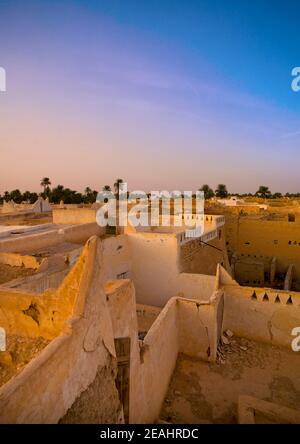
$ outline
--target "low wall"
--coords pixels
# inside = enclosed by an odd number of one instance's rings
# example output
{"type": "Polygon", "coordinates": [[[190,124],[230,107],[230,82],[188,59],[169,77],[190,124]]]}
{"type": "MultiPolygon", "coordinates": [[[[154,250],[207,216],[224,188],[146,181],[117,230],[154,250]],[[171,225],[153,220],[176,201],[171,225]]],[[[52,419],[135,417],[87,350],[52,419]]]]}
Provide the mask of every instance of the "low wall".
{"type": "MultiPolygon", "coordinates": [[[[84,266],[84,261],[82,257],[66,277],[57,291],[48,290],[40,294],[34,294],[26,293],[26,289],[11,289],[0,286],[0,326],[4,328],[7,333],[31,337],[41,336],[48,339],[52,339],[61,333],[66,319],[71,315],[76,294],[76,290],[78,291],[79,281],[76,282],[78,274],[81,273],[84,266]]],[[[39,279],[35,285],[41,285],[39,279]]]]}
{"type": "Polygon", "coordinates": [[[221,329],[218,325],[219,320],[218,319],[218,306],[223,295],[221,292],[209,303],[198,303],[194,301],[182,299],[178,299],[178,319],[179,351],[187,355],[214,362],[216,358],[217,347],[219,339],[219,333],[221,329]]]}
{"type": "Polygon", "coordinates": [[[18,292],[0,293],[0,305],[5,329],[10,333],[24,335],[43,336],[53,341],[17,375],[0,388],[0,422],[17,423],[86,422],[103,423],[123,422],[123,413],[115,383],[118,373],[114,338],[130,338],[130,423],[153,423],[158,419],[163,401],[166,395],[179,351],[210,361],[214,361],[219,331],[217,320],[221,297],[220,293],[214,293],[209,303],[175,297],[171,298],[156,319],[142,342],[138,340],[138,334],[134,286],[130,280],[115,280],[103,289],[106,273],[106,266],[103,257],[103,244],[96,237],[89,240],[79,260],[57,291],[49,292],[36,296],[18,292]],[[38,311],[38,323],[34,318],[38,311]]]}
{"type": "Polygon", "coordinates": [[[164,308],[150,329],[144,340],[142,351],[141,377],[143,382],[144,392],[144,398],[139,407],[137,414],[139,414],[138,422],[152,423],[159,418],[160,410],[168,389],[169,383],[175,367],[179,348],[178,328],[177,307],[177,300],[172,298],[164,308]],[[144,402],[151,399],[151,403],[144,402]]]}
{"type": "MultiPolygon", "coordinates": [[[[63,231],[64,241],[74,243],[83,243],[87,241],[91,237],[95,235],[98,236],[102,236],[105,232],[105,228],[101,227],[95,222],[85,223],[80,225],[76,225],[69,227],[64,228],[63,231]]],[[[58,231],[61,232],[62,228],[58,231]]]]}
{"type": "Polygon", "coordinates": [[[262,289],[255,287],[241,287],[237,285],[224,285],[225,298],[224,319],[224,329],[229,329],[236,335],[250,339],[273,344],[290,348],[293,337],[291,334],[292,329],[300,326],[300,294],[295,292],[276,291],[272,289],[262,289]]]}
{"type": "Polygon", "coordinates": [[[52,229],[54,230],[19,237],[6,239],[0,242],[0,252],[10,252],[17,253],[25,251],[31,251],[42,248],[50,246],[64,241],[63,235],[59,235],[57,229],[52,229]]]}
{"type": "Polygon", "coordinates": [[[36,249],[44,248],[63,242],[83,243],[87,241],[91,236],[95,235],[100,236],[104,233],[104,229],[100,227],[95,222],[86,224],[62,228],[54,227],[48,231],[20,237],[7,239],[0,242],[0,252],[11,252],[16,253],[26,251],[33,251],[36,249]]]}
{"type": "Polygon", "coordinates": [[[138,324],[138,328],[140,332],[147,332],[150,328],[153,323],[160,313],[161,309],[157,307],[141,304],[136,304],[136,308],[138,324]]]}
{"type": "Polygon", "coordinates": [[[92,239],[86,247],[78,263],[68,277],[68,286],[65,282],[63,294],[56,293],[63,305],[70,296],[76,297],[72,317],[65,326],[61,335],[57,337],[34,359],[17,375],[0,388],[0,423],[42,423],[73,422],[116,423],[123,421],[123,414],[115,384],[116,370],[116,362],[111,321],[108,310],[104,292],[99,285],[99,274],[95,266],[95,261],[101,261],[101,256],[96,258],[97,244],[96,239],[92,239]]]}
{"type": "Polygon", "coordinates": [[[90,208],[61,208],[59,209],[53,209],[53,224],[71,224],[73,225],[80,224],[92,223],[96,221],[96,209],[90,208]]]}
{"type": "Polygon", "coordinates": [[[159,418],[160,410],[168,389],[170,381],[176,364],[178,353],[183,352],[188,355],[210,361],[215,361],[219,332],[217,318],[222,292],[216,292],[211,299],[210,303],[184,299],[175,297],[171,298],[163,309],[158,315],[143,341],[138,341],[137,328],[137,321],[134,286],[130,280],[115,280],[107,283],[106,288],[106,294],[113,324],[114,338],[130,338],[131,349],[130,354],[130,423],[153,423],[159,418]]]}
{"type": "Polygon", "coordinates": [[[203,301],[208,301],[211,297],[217,285],[216,276],[212,276],[199,274],[184,273],[180,273],[177,277],[176,281],[178,290],[177,292],[178,296],[184,297],[190,299],[197,299],[203,301]]]}
{"type": "Polygon", "coordinates": [[[31,293],[39,294],[44,292],[49,289],[55,289],[59,287],[59,286],[70,271],[70,267],[64,265],[63,269],[58,269],[48,270],[44,272],[38,273],[34,275],[23,278],[18,278],[3,284],[0,288],[2,287],[13,289],[18,289],[22,291],[27,291],[31,293]]]}

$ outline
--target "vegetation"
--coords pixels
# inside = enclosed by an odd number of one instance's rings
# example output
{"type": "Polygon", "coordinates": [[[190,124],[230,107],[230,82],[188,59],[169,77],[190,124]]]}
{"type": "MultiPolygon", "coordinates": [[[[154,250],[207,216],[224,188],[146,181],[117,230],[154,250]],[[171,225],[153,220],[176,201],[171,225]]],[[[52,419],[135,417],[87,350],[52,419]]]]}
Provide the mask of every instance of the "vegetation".
{"type": "MultiPolygon", "coordinates": [[[[19,189],[4,192],[2,196],[0,194],[0,204],[12,200],[18,204],[24,202],[32,204],[37,200],[39,195],[45,198],[47,197],[51,203],[58,204],[62,201],[67,204],[91,204],[95,202],[97,197],[98,192],[87,186],[83,193],[67,188],[60,184],[51,189],[51,180],[47,177],[45,177],[39,182],[43,189],[43,191],[39,194],[35,192],[26,191],[22,193],[19,189]]],[[[229,193],[225,184],[219,184],[214,192],[212,188],[207,184],[204,184],[199,190],[204,192],[205,199],[210,199],[215,196],[219,198],[225,198],[231,195],[235,195],[242,198],[247,197],[258,197],[268,199],[278,199],[283,197],[290,198],[300,198],[300,193],[287,193],[283,195],[279,192],[272,194],[268,186],[260,185],[258,190],[254,195],[250,193],[238,194],[240,193],[229,193]]],[[[124,183],[123,179],[117,178],[115,181],[113,186],[115,194],[118,195],[121,184],[124,183]]],[[[103,185],[102,190],[107,192],[112,191],[112,187],[109,185],[103,185]]]]}
{"type": "Polygon", "coordinates": [[[227,188],[225,184],[219,184],[217,187],[217,189],[215,191],[216,196],[220,198],[224,198],[228,197],[228,193],[227,188]]]}
{"type": "MultiPolygon", "coordinates": [[[[10,191],[5,191],[3,195],[0,195],[0,203],[7,202],[11,200],[18,204],[23,202],[33,204],[38,199],[39,195],[45,198],[48,198],[51,203],[58,204],[62,201],[66,204],[91,204],[95,202],[97,197],[98,191],[91,189],[88,185],[85,189],[83,193],[67,188],[60,184],[53,188],[51,188],[51,181],[49,177],[45,177],[40,180],[40,185],[44,190],[40,193],[26,191],[23,193],[18,189],[10,191]]],[[[116,194],[118,191],[122,182],[124,180],[119,178],[115,180],[114,187],[116,194]]],[[[104,185],[102,189],[104,191],[111,191],[111,185],[104,185]]]]}
{"type": "Polygon", "coordinates": [[[213,190],[208,186],[210,185],[204,184],[199,190],[199,191],[203,191],[204,192],[204,196],[205,200],[209,199],[215,196],[215,194],[213,190]]]}
{"type": "Polygon", "coordinates": [[[119,191],[122,183],[124,183],[123,179],[117,178],[114,184],[114,188],[116,197],[118,198],[119,196],[119,191]]]}
{"type": "Polygon", "coordinates": [[[48,197],[49,197],[51,181],[50,180],[48,177],[44,177],[41,181],[40,184],[43,188],[43,194],[48,197]]]}
{"type": "Polygon", "coordinates": [[[264,198],[269,198],[273,195],[272,194],[268,187],[263,185],[261,185],[258,190],[255,194],[256,196],[264,198]]]}

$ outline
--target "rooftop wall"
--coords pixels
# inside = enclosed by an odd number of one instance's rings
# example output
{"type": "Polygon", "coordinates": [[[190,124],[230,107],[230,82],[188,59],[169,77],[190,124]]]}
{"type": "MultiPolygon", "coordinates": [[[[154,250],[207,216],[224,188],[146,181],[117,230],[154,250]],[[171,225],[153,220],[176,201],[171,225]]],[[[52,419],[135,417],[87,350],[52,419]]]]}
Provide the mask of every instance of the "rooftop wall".
{"type": "Polygon", "coordinates": [[[253,219],[244,217],[238,218],[229,218],[226,222],[227,226],[226,229],[228,245],[229,250],[234,251],[240,254],[255,256],[259,259],[270,261],[274,256],[277,257],[277,270],[280,272],[286,272],[289,265],[294,263],[296,270],[296,278],[300,281],[300,224],[297,222],[290,222],[282,220],[276,221],[261,219],[253,219]]]}
{"type": "Polygon", "coordinates": [[[224,285],[225,298],[224,317],[224,329],[229,329],[236,335],[258,341],[291,348],[291,344],[293,337],[291,334],[293,327],[300,327],[300,294],[293,292],[277,291],[270,289],[265,289],[246,287],[241,287],[237,285],[224,285]]]}
{"type": "Polygon", "coordinates": [[[170,299],[158,316],[149,330],[143,341],[139,343],[137,333],[137,321],[134,288],[129,280],[122,281],[110,281],[105,288],[113,324],[114,335],[118,338],[130,338],[131,345],[130,368],[130,422],[137,423],[152,423],[158,418],[162,403],[166,394],[173,371],[175,367],[178,353],[183,352],[189,355],[207,360],[214,361],[216,357],[216,352],[219,331],[218,327],[218,312],[221,300],[221,293],[216,293],[210,302],[203,302],[174,297],[170,299]]]}
{"type": "Polygon", "coordinates": [[[131,257],[132,277],[135,285],[137,302],[158,307],[163,307],[172,296],[177,295],[189,298],[197,298],[203,300],[208,300],[213,292],[215,284],[215,276],[210,276],[202,274],[180,273],[179,262],[179,254],[180,250],[176,236],[169,234],[163,234],[138,233],[128,235],[128,239],[131,257]]]}
{"type": "Polygon", "coordinates": [[[70,224],[74,225],[79,224],[84,224],[96,222],[96,209],[90,208],[54,208],[53,211],[53,224],[70,224]]]}
{"type": "Polygon", "coordinates": [[[64,326],[62,333],[57,337],[15,377],[0,388],[0,423],[54,423],[59,421],[70,422],[75,418],[75,422],[122,422],[123,415],[115,383],[116,371],[116,363],[111,320],[109,315],[104,292],[99,285],[99,269],[103,255],[97,249],[97,240],[94,238],[89,242],[76,266],[56,293],[57,297],[64,305],[70,296],[75,299],[72,316],[64,326]],[[79,408],[84,399],[86,409],[79,408]],[[96,390],[93,384],[101,388],[106,390],[96,390]],[[74,405],[79,407],[71,410],[74,405]],[[98,262],[97,268],[94,262],[98,262]]]}
{"type": "Polygon", "coordinates": [[[83,243],[87,241],[91,236],[95,235],[99,236],[103,234],[104,230],[95,223],[82,224],[82,225],[60,228],[54,225],[45,232],[42,232],[33,234],[23,235],[16,237],[3,240],[0,243],[0,252],[14,252],[33,251],[37,249],[48,247],[63,242],[83,243]]]}

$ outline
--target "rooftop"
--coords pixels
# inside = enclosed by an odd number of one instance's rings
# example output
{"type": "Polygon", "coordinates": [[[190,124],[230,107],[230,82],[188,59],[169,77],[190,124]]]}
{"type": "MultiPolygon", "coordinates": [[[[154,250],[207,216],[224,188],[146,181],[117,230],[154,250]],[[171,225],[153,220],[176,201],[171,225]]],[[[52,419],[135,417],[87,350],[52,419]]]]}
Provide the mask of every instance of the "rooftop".
{"type": "Polygon", "coordinates": [[[229,344],[223,346],[217,363],[209,363],[182,354],[178,356],[177,362],[161,412],[160,418],[171,423],[238,423],[238,402],[241,395],[251,396],[296,410],[300,410],[300,364],[298,354],[287,349],[256,342],[235,337],[229,344]]]}

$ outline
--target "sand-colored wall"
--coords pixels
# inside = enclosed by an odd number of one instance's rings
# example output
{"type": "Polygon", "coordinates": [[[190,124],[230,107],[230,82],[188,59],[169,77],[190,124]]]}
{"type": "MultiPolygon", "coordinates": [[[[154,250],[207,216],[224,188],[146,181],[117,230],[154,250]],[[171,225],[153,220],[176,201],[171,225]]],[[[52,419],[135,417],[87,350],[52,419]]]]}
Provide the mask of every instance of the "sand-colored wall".
{"type": "Polygon", "coordinates": [[[54,337],[50,344],[15,377],[0,389],[0,422],[7,422],[90,422],[121,422],[123,418],[115,383],[117,367],[114,339],[127,337],[131,338],[130,381],[130,422],[153,423],[158,417],[163,400],[166,394],[179,350],[207,360],[214,360],[219,330],[216,321],[220,304],[220,295],[214,294],[210,303],[173,297],[168,302],[154,322],[142,343],[138,341],[138,333],[134,286],[130,280],[119,280],[108,283],[104,292],[103,288],[107,273],[104,242],[94,237],[87,244],[78,262],[57,291],[38,296],[23,294],[2,294],[3,300],[7,305],[3,320],[10,310],[13,320],[6,326],[11,333],[22,326],[23,331],[18,334],[43,335],[48,338],[54,337]],[[34,324],[28,325],[24,310],[29,302],[36,304],[40,314],[39,325],[28,317],[34,324]],[[56,307],[60,316],[60,322],[56,323],[49,319],[50,312],[42,311],[44,303],[49,311],[56,307]],[[71,313],[62,312],[63,308],[71,313]]]}
{"type": "MultiPolygon", "coordinates": [[[[245,260],[241,259],[237,260],[234,265],[234,275],[236,280],[241,284],[255,285],[263,287],[264,285],[264,277],[265,267],[263,262],[259,262],[254,260],[250,261],[246,258],[245,260]]],[[[270,270],[270,263],[269,265],[269,272],[270,270]]]]}
{"type": "Polygon", "coordinates": [[[171,299],[164,308],[161,313],[152,326],[145,338],[143,343],[142,354],[141,379],[143,386],[143,392],[137,393],[136,405],[134,410],[137,416],[138,422],[152,423],[159,417],[159,413],[169,385],[170,379],[174,370],[179,349],[178,327],[177,304],[177,300],[171,299]],[[144,401],[152,399],[150,403],[144,401]]]}
{"type": "Polygon", "coordinates": [[[183,352],[192,356],[212,361],[215,359],[218,340],[217,316],[222,292],[214,294],[209,304],[180,298],[171,298],[161,312],[156,314],[156,319],[142,342],[139,343],[137,333],[137,320],[134,287],[130,280],[115,280],[107,283],[105,288],[113,324],[114,335],[118,338],[131,338],[130,381],[130,422],[139,423],[152,423],[158,418],[162,403],[166,394],[173,371],[175,367],[178,352],[183,352]]]}
{"type": "Polygon", "coordinates": [[[137,302],[156,306],[160,307],[164,306],[168,299],[174,296],[177,292],[173,282],[178,272],[178,260],[177,237],[167,234],[133,233],[128,236],[129,244],[131,249],[132,267],[132,278],[135,285],[137,302]]]}
{"type": "Polygon", "coordinates": [[[61,288],[60,300],[68,299],[69,295],[76,296],[73,312],[61,335],[57,337],[34,359],[25,367],[21,373],[0,388],[0,423],[55,423],[62,419],[66,422],[70,422],[75,417],[77,422],[90,422],[96,418],[96,422],[119,422],[123,420],[122,409],[115,384],[116,370],[116,363],[111,320],[107,307],[105,294],[100,285],[98,269],[102,259],[101,253],[97,254],[97,240],[94,238],[89,242],[73,272],[61,288]],[[88,390],[97,381],[108,389],[103,392],[103,398],[100,400],[96,390],[88,390]],[[80,402],[85,398],[87,402],[85,410],[80,408],[80,402]],[[98,266],[94,267],[97,260],[98,266]]]}
{"type": "Polygon", "coordinates": [[[65,265],[62,269],[51,269],[44,272],[33,275],[28,277],[15,279],[4,284],[2,287],[21,290],[22,291],[27,291],[33,293],[39,294],[44,292],[49,289],[55,289],[59,287],[59,286],[70,271],[70,267],[65,265]]]}
{"type": "Polygon", "coordinates": [[[225,244],[225,229],[218,229],[218,237],[212,240],[207,245],[197,239],[194,240],[180,247],[180,258],[179,267],[182,272],[197,273],[208,275],[216,275],[217,263],[221,263],[225,268],[229,268],[226,245],[225,244]]]}
{"type": "Polygon", "coordinates": [[[61,228],[53,227],[53,229],[49,229],[48,231],[19,237],[6,239],[0,242],[0,252],[12,252],[16,253],[26,251],[33,251],[36,249],[44,248],[63,242],[83,243],[87,241],[91,236],[95,235],[99,236],[104,233],[103,229],[95,223],[89,223],[80,225],[61,228]]]}
{"type": "Polygon", "coordinates": [[[270,289],[263,289],[251,287],[241,287],[237,285],[224,285],[225,298],[224,315],[224,329],[229,329],[239,336],[263,342],[284,346],[290,348],[293,337],[291,334],[293,328],[300,326],[300,294],[293,292],[277,291],[270,289]]]}
{"type": "Polygon", "coordinates": [[[176,288],[176,294],[179,296],[190,299],[195,299],[203,301],[208,301],[212,295],[216,287],[216,275],[212,276],[199,274],[185,273],[179,273],[176,278],[175,284],[176,288]]]}
{"type": "Polygon", "coordinates": [[[196,303],[190,300],[178,299],[179,344],[179,348],[182,353],[205,360],[214,361],[216,358],[217,346],[221,329],[221,325],[217,324],[222,322],[223,312],[220,319],[218,317],[218,306],[223,304],[223,292],[218,292],[214,294],[209,303],[196,303]]]}
{"type": "Polygon", "coordinates": [[[201,275],[186,273],[180,273],[179,262],[179,250],[178,241],[175,235],[165,234],[136,233],[128,235],[128,240],[131,253],[132,275],[136,290],[136,297],[138,303],[163,307],[169,299],[175,295],[179,295],[188,298],[196,298],[204,300],[208,300],[212,293],[214,286],[215,276],[201,275]]]}
{"type": "Polygon", "coordinates": [[[153,323],[160,313],[162,308],[147,305],[143,304],[136,304],[137,319],[138,323],[138,328],[139,332],[147,332],[150,328],[153,323]]]}
{"type": "Polygon", "coordinates": [[[132,274],[131,269],[132,269],[131,262],[130,246],[128,240],[128,236],[124,235],[120,235],[116,236],[113,236],[103,239],[102,244],[103,254],[105,258],[102,272],[105,280],[110,280],[118,278],[118,276],[126,274],[126,278],[131,278],[132,274]]]}
{"type": "Polygon", "coordinates": [[[61,333],[66,319],[71,315],[76,295],[79,288],[80,278],[84,265],[84,257],[81,257],[75,266],[66,277],[57,291],[48,290],[41,294],[34,294],[26,293],[25,289],[19,290],[6,288],[2,286],[0,289],[0,326],[4,328],[7,333],[30,337],[41,336],[48,339],[52,339],[61,333]]]}
{"type": "Polygon", "coordinates": [[[53,223],[56,224],[83,224],[96,222],[96,209],[90,208],[54,208],[53,211],[53,223]]]}
{"type": "Polygon", "coordinates": [[[229,250],[237,252],[240,255],[255,257],[260,260],[271,261],[273,257],[277,257],[277,271],[282,273],[286,272],[290,264],[295,264],[295,276],[298,281],[300,278],[300,226],[299,222],[290,222],[283,220],[268,220],[257,218],[240,217],[236,218],[226,219],[226,229],[228,245],[229,250]]]}

